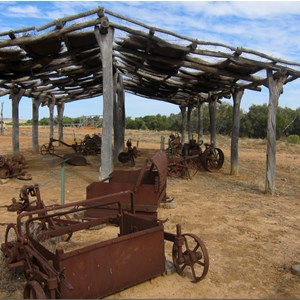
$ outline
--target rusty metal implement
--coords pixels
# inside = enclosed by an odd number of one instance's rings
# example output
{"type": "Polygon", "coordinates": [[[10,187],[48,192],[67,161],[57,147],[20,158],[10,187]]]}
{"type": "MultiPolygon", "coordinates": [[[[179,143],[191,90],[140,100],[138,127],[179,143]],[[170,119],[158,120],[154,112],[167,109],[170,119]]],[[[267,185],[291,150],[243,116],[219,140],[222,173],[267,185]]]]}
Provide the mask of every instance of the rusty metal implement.
{"type": "Polygon", "coordinates": [[[175,177],[179,177],[187,179],[191,179],[195,175],[202,165],[206,171],[213,172],[217,171],[222,168],[224,161],[224,154],[222,150],[208,143],[204,143],[205,148],[204,152],[201,147],[201,144],[197,143],[195,139],[191,139],[189,143],[185,143],[182,147],[180,155],[175,153],[169,151],[170,147],[167,150],[168,156],[168,176],[175,177]]]}
{"type": "MultiPolygon", "coordinates": [[[[38,185],[23,187],[20,192],[20,202],[16,223],[12,223],[7,226],[4,243],[0,245],[9,269],[19,268],[23,269],[27,281],[24,288],[24,298],[44,299],[48,298],[55,299],[102,298],[165,273],[166,258],[165,253],[165,242],[173,242],[172,255],[173,263],[177,272],[181,275],[185,274],[193,283],[204,279],[207,274],[209,266],[209,257],[205,246],[198,236],[190,233],[181,234],[181,224],[177,225],[175,234],[164,231],[164,222],[158,219],[155,208],[164,195],[165,188],[160,186],[166,175],[166,170],[162,170],[161,160],[165,160],[159,153],[147,162],[151,162],[150,171],[146,168],[136,178],[135,184],[123,182],[125,188],[121,191],[113,191],[104,195],[92,196],[87,199],[61,205],[46,206],[41,198],[38,185]],[[57,246],[51,251],[42,243],[50,239],[67,236],[67,241],[79,231],[98,227],[103,224],[112,224],[118,226],[119,232],[116,237],[107,240],[97,241],[89,245],[67,252],[62,248],[57,246]],[[155,195],[155,200],[147,204],[147,200],[138,202],[138,189],[125,189],[129,187],[140,187],[147,183],[155,189],[151,196],[155,195]],[[158,178],[152,182],[148,181],[143,183],[143,178],[149,175],[158,178]],[[97,209],[97,214],[89,213],[97,209]],[[156,189],[157,195],[153,193],[156,189]],[[156,167],[156,172],[152,173],[156,167]]],[[[124,182],[126,177],[121,177],[124,182]]],[[[112,183],[106,183],[107,187],[112,183]]]]}

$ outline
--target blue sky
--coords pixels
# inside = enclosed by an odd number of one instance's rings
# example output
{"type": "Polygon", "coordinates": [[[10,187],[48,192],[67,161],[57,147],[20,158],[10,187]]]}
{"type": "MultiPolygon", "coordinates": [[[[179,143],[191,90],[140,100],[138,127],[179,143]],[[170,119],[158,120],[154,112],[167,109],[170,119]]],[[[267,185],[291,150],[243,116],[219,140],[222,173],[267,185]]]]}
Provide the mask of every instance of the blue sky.
{"type": "MultiPolygon", "coordinates": [[[[0,31],[3,32],[11,29],[24,28],[30,26],[40,26],[60,17],[75,14],[101,6],[113,11],[138,20],[147,24],[165,29],[201,40],[224,43],[236,47],[244,47],[259,51],[272,56],[300,63],[300,2],[296,1],[191,1],[67,1],[0,1],[0,31]]],[[[126,115],[133,117],[161,114],[179,113],[179,108],[175,105],[165,103],[161,101],[140,98],[131,94],[126,94],[126,115]]],[[[64,115],[72,117],[87,115],[102,115],[102,97],[89,99],[66,104],[64,115]]],[[[300,78],[286,85],[279,101],[280,107],[300,108],[300,78]]],[[[242,109],[246,111],[253,104],[260,104],[268,103],[268,90],[264,87],[262,92],[255,92],[246,90],[241,105],[242,109]]],[[[20,103],[20,119],[31,119],[31,99],[23,97],[20,103]]],[[[4,104],[4,118],[11,118],[11,103],[7,96],[0,99],[4,104]]],[[[40,109],[40,118],[49,116],[47,106],[40,109]]],[[[231,103],[232,100],[223,100],[231,103]]]]}

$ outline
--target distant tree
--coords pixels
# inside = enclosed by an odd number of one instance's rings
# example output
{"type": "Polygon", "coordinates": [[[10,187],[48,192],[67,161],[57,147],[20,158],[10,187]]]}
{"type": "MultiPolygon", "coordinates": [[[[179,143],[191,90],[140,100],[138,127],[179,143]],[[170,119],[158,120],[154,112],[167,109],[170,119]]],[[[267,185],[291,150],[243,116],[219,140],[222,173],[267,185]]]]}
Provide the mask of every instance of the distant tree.
{"type": "Polygon", "coordinates": [[[168,121],[168,127],[165,129],[168,130],[176,132],[180,132],[182,127],[181,117],[180,114],[173,114],[173,113],[169,116],[168,121]]]}
{"type": "Polygon", "coordinates": [[[265,138],[267,135],[267,128],[268,112],[268,108],[266,104],[262,105],[252,105],[249,109],[247,116],[251,124],[251,130],[249,134],[249,137],[256,138],[265,138]]]}
{"type": "Polygon", "coordinates": [[[227,103],[223,103],[219,105],[218,105],[217,109],[216,120],[217,132],[223,135],[230,135],[232,130],[232,120],[233,108],[231,104],[227,103]]]}
{"type": "Polygon", "coordinates": [[[45,118],[45,117],[39,120],[39,125],[46,126],[50,124],[49,119],[50,118],[45,118]]]}

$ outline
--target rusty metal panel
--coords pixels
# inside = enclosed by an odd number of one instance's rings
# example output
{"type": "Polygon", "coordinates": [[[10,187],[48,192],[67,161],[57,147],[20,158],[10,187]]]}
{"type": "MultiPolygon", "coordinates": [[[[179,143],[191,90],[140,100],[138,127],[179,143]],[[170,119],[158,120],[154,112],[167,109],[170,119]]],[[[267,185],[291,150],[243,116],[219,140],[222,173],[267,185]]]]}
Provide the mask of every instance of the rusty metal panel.
{"type": "Polygon", "coordinates": [[[130,234],[96,244],[64,254],[59,254],[57,263],[60,271],[64,270],[64,276],[67,282],[75,288],[71,290],[61,284],[61,298],[95,298],[104,297],[164,273],[165,268],[164,241],[164,235],[163,228],[160,224],[159,226],[130,234]]]}
{"type": "MultiPolygon", "coordinates": [[[[136,211],[151,212],[155,212],[157,209],[159,204],[159,200],[154,184],[142,184],[135,194],[135,207],[136,211]]],[[[87,191],[87,199],[89,199],[101,196],[108,195],[112,193],[118,193],[125,190],[133,190],[133,185],[126,183],[111,183],[95,182],[88,186],[87,191]]],[[[130,207],[130,200],[128,197],[120,196],[116,196],[115,201],[120,201],[128,210],[130,207]]],[[[87,214],[91,213],[87,210],[87,214]]]]}

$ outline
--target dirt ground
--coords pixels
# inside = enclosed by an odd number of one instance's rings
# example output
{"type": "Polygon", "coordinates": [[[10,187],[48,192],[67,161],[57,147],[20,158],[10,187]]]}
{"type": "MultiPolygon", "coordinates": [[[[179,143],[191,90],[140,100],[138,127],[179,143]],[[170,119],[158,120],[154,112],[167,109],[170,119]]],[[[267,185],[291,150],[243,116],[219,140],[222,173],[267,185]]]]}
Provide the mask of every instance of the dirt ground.
{"type": "MultiPolygon", "coordinates": [[[[218,147],[224,151],[225,161],[223,168],[218,173],[211,173],[201,170],[190,180],[168,178],[167,187],[167,195],[176,201],[176,207],[171,209],[158,208],[159,219],[169,219],[164,225],[166,231],[175,232],[177,223],[181,223],[183,233],[192,233],[198,235],[204,242],[209,252],[210,266],[207,277],[197,284],[191,283],[189,278],[180,276],[176,273],[160,276],[110,296],[108,298],[142,299],[181,298],[233,298],[237,299],[246,298],[251,299],[274,298],[300,298],[300,276],[291,274],[291,266],[300,262],[300,146],[288,144],[282,140],[277,143],[276,196],[271,196],[264,193],[266,149],[266,142],[262,140],[239,139],[239,176],[230,176],[230,141],[229,137],[217,136],[218,147]]],[[[31,181],[12,179],[0,182],[0,210],[1,214],[0,243],[4,241],[5,223],[15,222],[16,213],[7,211],[4,205],[9,205],[13,197],[18,198],[20,188],[26,184],[39,184],[43,200],[48,205],[60,202],[60,158],[52,156],[43,156],[31,150],[31,128],[20,129],[20,150],[25,156],[29,164],[28,172],[33,176],[31,181]]],[[[66,203],[85,199],[85,190],[87,185],[99,179],[99,157],[87,156],[89,165],[77,167],[67,165],[65,169],[66,203]]],[[[138,139],[141,155],[137,160],[137,168],[160,147],[160,136],[165,136],[167,141],[169,132],[126,131],[126,138],[131,137],[134,144],[138,139]]],[[[22,298],[24,279],[20,276],[9,276],[2,270],[0,280],[0,298],[22,298]]],[[[93,128],[65,129],[65,142],[73,144],[73,132],[77,139],[83,139],[85,134],[99,133],[98,129],[93,128]]],[[[0,155],[11,155],[11,129],[7,128],[4,136],[0,136],[0,155]]],[[[93,232],[89,230],[85,235],[81,234],[71,239],[70,244],[83,242],[92,238],[93,232]]],[[[49,129],[40,127],[39,144],[47,143],[49,135],[49,129]]],[[[165,252],[167,259],[171,260],[171,245],[166,241],[165,252]]],[[[128,167],[116,163],[115,169],[128,167]]],[[[0,268],[5,269],[3,261],[0,268]]],[[[67,150],[58,148],[58,152],[67,150]]]]}

